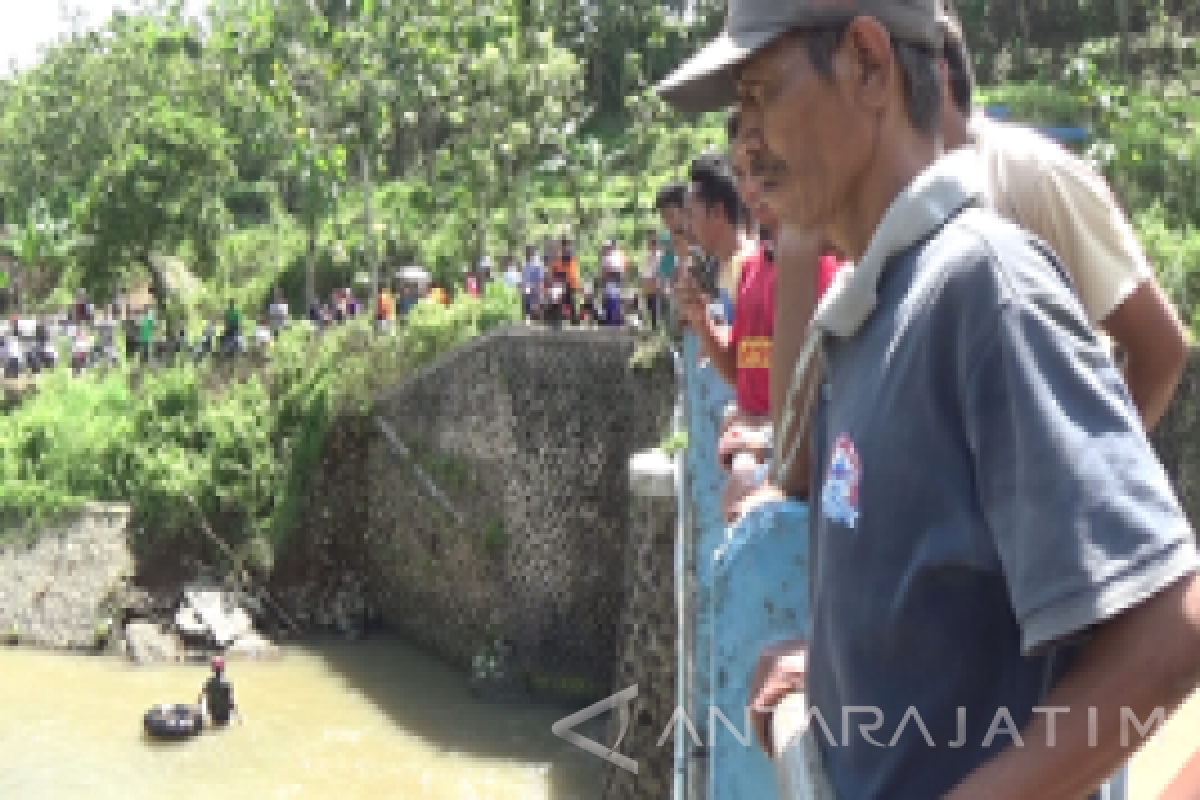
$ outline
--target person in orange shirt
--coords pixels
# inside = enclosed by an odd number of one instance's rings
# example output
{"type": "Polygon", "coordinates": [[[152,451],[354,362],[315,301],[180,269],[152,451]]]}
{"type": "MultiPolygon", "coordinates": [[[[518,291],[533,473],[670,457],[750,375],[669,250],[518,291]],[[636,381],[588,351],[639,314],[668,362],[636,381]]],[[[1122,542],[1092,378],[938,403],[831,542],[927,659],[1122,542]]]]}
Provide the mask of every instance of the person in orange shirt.
{"type": "MultiPolygon", "coordinates": [[[[565,300],[574,310],[576,297],[581,288],[581,283],[578,264],[570,237],[564,236],[561,241],[558,260],[552,266],[553,278],[565,282],[566,292],[565,300]]],[[[572,311],[572,321],[576,322],[572,311]]]]}
{"type": "Polygon", "coordinates": [[[435,283],[430,290],[428,295],[429,299],[438,304],[447,305],[449,304],[449,299],[447,293],[440,283],[435,283]]]}
{"type": "Polygon", "coordinates": [[[376,313],[376,321],[385,325],[390,324],[394,317],[394,299],[390,288],[385,286],[380,290],[377,298],[376,313]]]}

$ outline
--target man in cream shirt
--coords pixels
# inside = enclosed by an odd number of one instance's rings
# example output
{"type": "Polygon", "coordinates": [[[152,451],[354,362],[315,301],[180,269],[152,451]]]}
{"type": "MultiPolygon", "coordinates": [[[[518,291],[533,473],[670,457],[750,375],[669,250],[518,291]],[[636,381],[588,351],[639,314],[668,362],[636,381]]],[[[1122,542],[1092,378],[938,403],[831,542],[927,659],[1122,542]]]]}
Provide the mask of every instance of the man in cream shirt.
{"type": "Polygon", "coordinates": [[[1090,321],[1121,349],[1125,381],[1148,429],[1153,429],[1166,411],[1183,371],[1187,348],[1183,326],[1162,289],[1131,226],[1104,178],[1079,158],[1036,131],[991,120],[973,111],[973,78],[969,54],[958,21],[943,8],[945,86],[942,128],[946,152],[973,146],[986,168],[988,201],[1003,216],[1030,231],[1049,244],[1061,260],[1090,321]]]}

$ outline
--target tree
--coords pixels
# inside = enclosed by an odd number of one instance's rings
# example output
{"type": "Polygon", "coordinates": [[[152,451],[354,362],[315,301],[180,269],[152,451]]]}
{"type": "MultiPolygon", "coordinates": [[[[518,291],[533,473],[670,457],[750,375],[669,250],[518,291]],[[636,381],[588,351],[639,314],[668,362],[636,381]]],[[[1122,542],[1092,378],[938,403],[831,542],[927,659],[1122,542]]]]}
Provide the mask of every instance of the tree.
{"type": "Polygon", "coordinates": [[[88,288],[110,293],[124,276],[125,267],[145,268],[153,283],[156,302],[166,312],[167,281],[151,256],[186,240],[191,243],[200,264],[212,264],[217,240],[227,227],[228,215],[222,196],[237,173],[229,156],[230,142],[215,120],[170,107],[165,101],[156,98],[144,112],[130,118],[117,139],[114,152],[105,159],[95,173],[77,213],[78,228],[89,238],[80,255],[88,288]]]}
{"type": "Polygon", "coordinates": [[[54,285],[66,266],[70,255],[81,244],[71,229],[69,220],[54,216],[45,200],[39,197],[28,210],[22,223],[16,226],[12,235],[0,241],[0,249],[8,254],[16,263],[24,279],[4,275],[5,287],[19,292],[23,285],[37,277],[37,283],[54,285]]]}

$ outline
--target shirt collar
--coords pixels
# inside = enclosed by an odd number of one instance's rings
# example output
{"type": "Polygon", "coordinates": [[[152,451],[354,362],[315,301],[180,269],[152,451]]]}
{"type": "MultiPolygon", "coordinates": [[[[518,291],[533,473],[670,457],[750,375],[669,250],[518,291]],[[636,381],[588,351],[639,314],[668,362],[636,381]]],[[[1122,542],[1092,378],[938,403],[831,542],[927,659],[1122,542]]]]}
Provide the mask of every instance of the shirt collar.
{"type": "Polygon", "coordinates": [[[853,336],[874,311],[878,298],[878,283],[888,262],[934,232],[967,205],[984,199],[984,179],[974,152],[960,150],[943,156],[919,175],[895,199],[875,231],[860,263],[852,269],[841,269],[818,307],[814,322],[822,331],[842,337],[853,336]]]}

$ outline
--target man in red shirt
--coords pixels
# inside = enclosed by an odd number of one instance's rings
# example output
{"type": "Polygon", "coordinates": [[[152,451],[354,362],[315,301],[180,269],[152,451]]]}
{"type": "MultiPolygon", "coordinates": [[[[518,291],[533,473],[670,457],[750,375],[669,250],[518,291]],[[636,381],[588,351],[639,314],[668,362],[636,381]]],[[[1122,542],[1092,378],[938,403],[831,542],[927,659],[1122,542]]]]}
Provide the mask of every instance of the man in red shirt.
{"type": "Polygon", "coordinates": [[[738,310],[728,334],[713,322],[708,312],[708,301],[690,276],[684,275],[680,282],[679,299],[681,313],[699,337],[706,355],[721,375],[735,390],[736,406],[727,414],[717,454],[725,466],[729,468],[740,453],[749,453],[758,465],[753,475],[739,473],[727,482],[722,499],[722,508],[727,518],[745,495],[761,486],[765,479],[771,436],[770,367],[775,318],[775,290],[776,274],[772,241],[778,218],[763,204],[758,183],[746,179],[751,173],[747,148],[738,145],[739,123],[736,115],[730,119],[729,132],[732,149],[731,162],[734,182],[739,196],[763,226],[763,241],[744,258],[738,280],[735,306],[738,310]]]}

